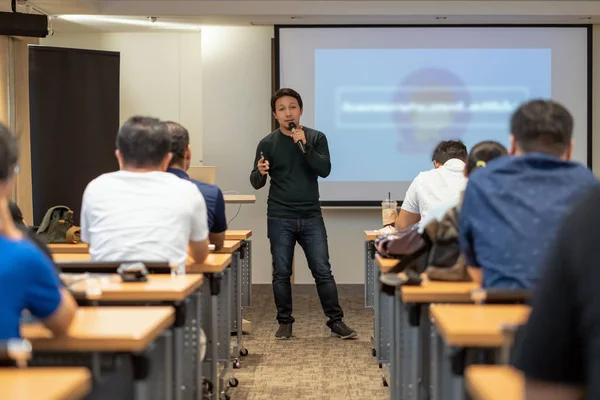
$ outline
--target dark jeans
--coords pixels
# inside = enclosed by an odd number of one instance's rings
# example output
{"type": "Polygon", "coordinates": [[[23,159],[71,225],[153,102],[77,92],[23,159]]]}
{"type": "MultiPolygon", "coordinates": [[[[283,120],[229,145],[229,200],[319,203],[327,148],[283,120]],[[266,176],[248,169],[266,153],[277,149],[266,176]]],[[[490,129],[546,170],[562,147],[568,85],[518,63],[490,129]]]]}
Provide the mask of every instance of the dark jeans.
{"type": "Polygon", "coordinates": [[[296,219],[268,218],[267,234],[269,238],[273,267],[273,277],[272,282],[275,301],[277,309],[277,319],[279,323],[293,323],[292,310],[292,293],[290,279],[292,272],[292,263],[295,244],[299,243],[305,254],[308,264],[316,283],[318,293],[324,313],[329,318],[327,325],[331,328],[334,323],[343,319],[343,312],[339,304],[337,289],[331,270],[329,258],[326,229],[322,217],[317,217],[296,219]]]}

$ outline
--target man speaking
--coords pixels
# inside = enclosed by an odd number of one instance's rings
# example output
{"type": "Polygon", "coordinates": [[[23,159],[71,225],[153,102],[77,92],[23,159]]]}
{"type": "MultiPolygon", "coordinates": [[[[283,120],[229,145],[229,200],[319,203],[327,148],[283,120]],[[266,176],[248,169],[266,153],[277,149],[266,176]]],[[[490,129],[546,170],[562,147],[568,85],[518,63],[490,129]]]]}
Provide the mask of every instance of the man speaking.
{"type": "Polygon", "coordinates": [[[268,175],[272,178],[268,198],[267,234],[270,241],[273,269],[273,288],[279,328],[275,335],[276,339],[291,339],[292,335],[292,294],[290,281],[295,244],[299,243],[305,254],[308,264],[316,283],[317,289],[325,315],[329,318],[327,325],[331,330],[332,336],[347,339],[357,337],[356,332],[343,323],[343,312],[339,304],[337,289],[330,266],[326,231],[319,204],[318,177],[328,177],[331,167],[327,139],[323,133],[300,125],[300,119],[303,109],[302,99],[296,91],[286,88],[278,91],[271,99],[271,110],[280,127],[262,139],[257,148],[253,169],[250,175],[251,184],[256,189],[261,189],[266,183],[268,175]]]}

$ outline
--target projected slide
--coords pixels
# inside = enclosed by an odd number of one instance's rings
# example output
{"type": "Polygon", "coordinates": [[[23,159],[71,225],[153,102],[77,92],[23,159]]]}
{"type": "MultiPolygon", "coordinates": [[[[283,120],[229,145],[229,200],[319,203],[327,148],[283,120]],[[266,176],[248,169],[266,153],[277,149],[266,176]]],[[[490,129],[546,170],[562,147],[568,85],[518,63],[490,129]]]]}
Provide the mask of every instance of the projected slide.
{"type": "Polygon", "coordinates": [[[452,49],[314,49],[315,128],[327,134],[335,167],[327,180],[341,182],[386,182],[411,181],[419,172],[432,168],[430,157],[435,146],[440,140],[461,139],[469,148],[481,140],[496,140],[508,146],[509,117],[519,104],[532,98],[551,98],[551,49],[452,49]]]}

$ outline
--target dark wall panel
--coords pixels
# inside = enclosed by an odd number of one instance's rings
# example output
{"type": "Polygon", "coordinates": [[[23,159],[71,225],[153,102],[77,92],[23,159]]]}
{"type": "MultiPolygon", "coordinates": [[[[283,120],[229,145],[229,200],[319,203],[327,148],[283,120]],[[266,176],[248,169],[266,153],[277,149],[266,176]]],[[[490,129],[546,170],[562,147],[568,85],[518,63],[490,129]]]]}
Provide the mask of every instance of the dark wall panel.
{"type": "Polygon", "coordinates": [[[84,189],[91,180],[103,173],[118,170],[118,165],[114,155],[116,135],[119,127],[119,90],[120,56],[119,52],[111,52],[36,46],[30,46],[29,54],[32,178],[34,224],[39,224],[48,208],[57,205],[67,205],[75,211],[75,223],[79,224],[81,201],[84,189]]]}

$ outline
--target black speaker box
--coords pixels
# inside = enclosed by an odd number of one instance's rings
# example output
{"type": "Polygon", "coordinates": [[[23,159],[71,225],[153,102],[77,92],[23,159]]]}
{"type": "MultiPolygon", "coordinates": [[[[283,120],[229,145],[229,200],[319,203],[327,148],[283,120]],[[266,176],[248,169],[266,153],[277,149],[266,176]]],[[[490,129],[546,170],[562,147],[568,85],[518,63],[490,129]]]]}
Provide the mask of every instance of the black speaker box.
{"type": "Polygon", "coordinates": [[[46,37],[48,34],[48,18],[46,15],[30,14],[7,12],[0,12],[0,35],[35,37],[46,37]]]}

